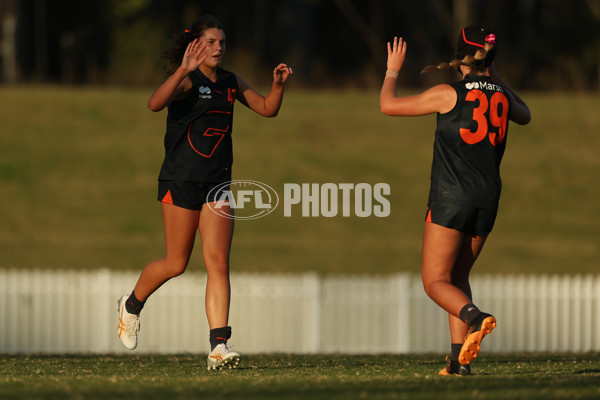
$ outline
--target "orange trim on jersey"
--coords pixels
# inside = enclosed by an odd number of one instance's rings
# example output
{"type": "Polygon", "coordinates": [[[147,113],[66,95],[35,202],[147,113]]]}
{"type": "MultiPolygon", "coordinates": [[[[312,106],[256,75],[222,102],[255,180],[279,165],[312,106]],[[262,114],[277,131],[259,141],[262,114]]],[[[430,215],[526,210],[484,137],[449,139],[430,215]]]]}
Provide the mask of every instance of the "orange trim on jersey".
{"type": "Polygon", "coordinates": [[[161,201],[162,202],[173,205],[173,202],[170,190],[168,190],[168,191],[161,201]]]}
{"type": "Polygon", "coordinates": [[[484,48],[485,48],[485,46],[474,42],[468,41],[465,34],[465,30],[463,28],[462,32],[463,38],[465,42],[465,43],[479,47],[484,48]]]}
{"type": "Polygon", "coordinates": [[[209,113],[217,113],[230,114],[232,113],[228,111],[224,111],[212,110],[213,111],[209,111],[205,112],[208,114],[209,113]]]}
{"type": "Polygon", "coordinates": [[[432,223],[430,222],[432,222],[431,215],[431,211],[428,207],[428,214],[427,212],[426,222],[432,223]]]}

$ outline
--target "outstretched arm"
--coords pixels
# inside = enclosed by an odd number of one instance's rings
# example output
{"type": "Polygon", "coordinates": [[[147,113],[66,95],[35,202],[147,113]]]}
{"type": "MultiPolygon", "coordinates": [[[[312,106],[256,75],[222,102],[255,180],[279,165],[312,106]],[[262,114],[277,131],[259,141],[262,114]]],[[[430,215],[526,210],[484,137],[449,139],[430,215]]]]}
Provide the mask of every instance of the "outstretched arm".
{"type": "Polygon", "coordinates": [[[260,115],[267,117],[273,117],[277,115],[281,105],[284,91],[284,85],[288,78],[293,72],[292,68],[282,63],[277,66],[273,72],[273,82],[270,93],[265,97],[260,94],[253,89],[240,77],[236,75],[239,89],[238,99],[246,106],[260,115]]]}
{"type": "MultiPolygon", "coordinates": [[[[197,69],[204,61],[207,57],[207,54],[202,54],[206,48],[206,44],[202,43],[199,39],[195,39],[194,41],[190,42],[183,57],[181,66],[152,94],[148,102],[149,109],[156,112],[165,108],[171,101],[180,97],[185,92],[186,88],[185,80],[189,73],[197,69]]],[[[191,87],[191,82],[186,85],[191,87]]]]}
{"type": "Polygon", "coordinates": [[[492,64],[489,69],[490,75],[493,81],[494,81],[503,88],[512,99],[512,106],[511,111],[510,120],[516,123],[521,125],[525,125],[529,123],[531,119],[531,114],[529,109],[527,105],[499,76],[496,69],[495,64],[492,64]]]}
{"type": "Polygon", "coordinates": [[[407,47],[405,41],[401,38],[394,37],[393,44],[387,43],[388,56],[386,76],[383,83],[380,95],[380,108],[382,113],[392,116],[414,116],[425,115],[438,112],[443,113],[450,111],[454,106],[456,102],[456,92],[448,85],[438,85],[431,88],[420,94],[411,96],[399,97],[396,96],[396,85],[398,73],[401,69],[405,59],[407,47]]]}

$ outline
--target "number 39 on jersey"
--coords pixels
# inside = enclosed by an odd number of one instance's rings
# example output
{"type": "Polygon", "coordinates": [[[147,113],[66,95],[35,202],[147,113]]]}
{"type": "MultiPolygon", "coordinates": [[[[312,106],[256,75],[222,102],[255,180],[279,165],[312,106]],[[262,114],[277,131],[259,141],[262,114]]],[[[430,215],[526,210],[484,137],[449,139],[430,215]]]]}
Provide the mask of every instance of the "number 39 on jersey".
{"type": "Polygon", "coordinates": [[[477,104],[473,110],[473,114],[472,119],[476,122],[477,126],[476,132],[466,128],[460,128],[460,134],[464,142],[470,144],[476,144],[488,137],[492,145],[496,146],[502,143],[505,139],[508,121],[508,101],[504,93],[500,92],[495,92],[491,97],[489,101],[485,93],[478,89],[473,89],[467,93],[465,100],[469,102],[474,102],[477,104]]]}

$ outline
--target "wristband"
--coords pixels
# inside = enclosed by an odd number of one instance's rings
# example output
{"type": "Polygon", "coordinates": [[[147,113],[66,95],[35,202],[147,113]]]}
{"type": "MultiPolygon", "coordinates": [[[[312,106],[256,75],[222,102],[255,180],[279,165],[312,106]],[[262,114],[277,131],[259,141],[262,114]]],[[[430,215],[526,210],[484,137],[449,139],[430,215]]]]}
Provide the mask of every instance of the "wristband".
{"type": "Polygon", "coordinates": [[[386,72],[386,78],[388,77],[396,79],[398,78],[398,72],[394,71],[395,70],[388,69],[386,72]]]}

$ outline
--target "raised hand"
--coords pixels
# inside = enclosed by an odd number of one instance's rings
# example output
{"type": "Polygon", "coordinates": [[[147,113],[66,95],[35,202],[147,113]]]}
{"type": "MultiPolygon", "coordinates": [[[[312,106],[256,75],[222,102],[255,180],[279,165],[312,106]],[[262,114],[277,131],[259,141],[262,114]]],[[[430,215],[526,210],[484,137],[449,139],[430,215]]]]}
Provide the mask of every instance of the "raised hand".
{"type": "Polygon", "coordinates": [[[195,70],[205,61],[209,54],[203,54],[205,49],[208,46],[199,39],[195,39],[189,43],[184,54],[181,65],[187,72],[191,72],[195,70]]]}
{"type": "Polygon", "coordinates": [[[405,58],[407,46],[405,41],[401,38],[394,37],[393,45],[389,41],[387,44],[388,56],[387,65],[387,69],[397,72],[401,70],[405,58]]]}
{"type": "Polygon", "coordinates": [[[288,78],[293,72],[292,68],[283,63],[281,63],[275,68],[273,72],[273,76],[274,82],[280,84],[284,84],[288,78]]]}

